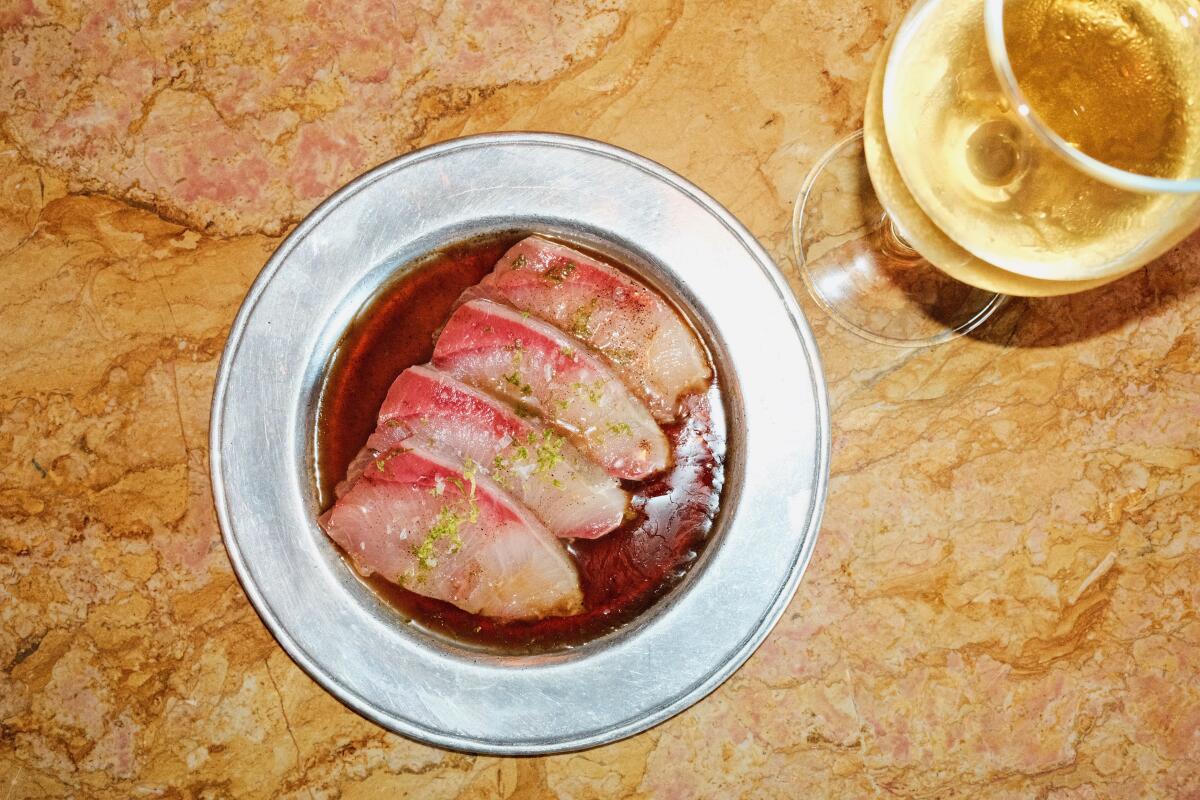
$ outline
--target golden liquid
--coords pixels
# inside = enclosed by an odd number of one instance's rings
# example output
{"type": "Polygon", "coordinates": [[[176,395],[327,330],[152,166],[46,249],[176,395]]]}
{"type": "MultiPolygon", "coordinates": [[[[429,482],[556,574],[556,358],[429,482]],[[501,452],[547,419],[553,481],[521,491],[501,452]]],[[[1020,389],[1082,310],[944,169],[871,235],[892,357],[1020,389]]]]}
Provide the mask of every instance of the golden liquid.
{"type": "Polygon", "coordinates": [[[1128,171],[1168,178],[1185,178],[1192,147],[1196,147],[1194,111],[1190,109],[1191,87],[1187,84],[1200,79],[1189,62],[1194,55],[1180,49],[1194,49],[1199,43],[1188,30],[1194,19],[1184,11],[1183,21],[1168,14],[1168,4],[1104,0],[1026,0],[1010,5],[1005,16],[1005,37],[1013,70],[1031,106],[1057,133],[1083,152],[1109,164],[1128,171]]]}
{"type": "MultiPolygon", "coordinates": [[[[884,75],[883,98],[887,146],[909,193],[932,222],[968,253],[1004,270],[1044,280],[1085,280],[1119,275],[1161,253],[1193,227],[1200,211],[1196,195],[1142,195],[1102,184],[1041,144],[1006,100],[988,58],[980,0],[931,0],[917,7],[898,35],[884,75]]],[[[1089,155],[1123,169],[1163,177],[1193,177],[1200,173],[1200,116],[1192,98],[1200,83],[1200,21],[1190,16],[1186,6],[1165,0],[1008,0],[1004,27],[1013,69],[1032,109],[1064,138],[1089,155]]]]}
{"type": "Polygon", "coordinates": [[[1105,278],[1080,281],[1043,280],[1004,270],[983,261],[962,248],[933,223],[912,197],[899,173],[888,146],[882,118],[882,89],[884,69],[890,46],[889,42],[875,68],[870,85],[864,117],[864,154],[875,194],[896,228],[909,245],[924,258],[955,279],[987,291],[1014,296],[1040,297],[1061,295],[1090,289],[1120,277],[1121,272],[1105,278]]]}

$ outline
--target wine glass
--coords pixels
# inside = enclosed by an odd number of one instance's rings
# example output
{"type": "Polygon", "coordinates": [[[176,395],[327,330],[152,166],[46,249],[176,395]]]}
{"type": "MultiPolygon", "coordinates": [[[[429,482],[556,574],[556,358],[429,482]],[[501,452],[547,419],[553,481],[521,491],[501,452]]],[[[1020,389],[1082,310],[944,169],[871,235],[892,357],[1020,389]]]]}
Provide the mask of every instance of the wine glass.
{"type": "Polygon", "coordinates": [[[794,209],[793,242],[800,272],[813,298],[842,325],[873,341],[912,347],[943,342],[977,328],[1012,295],[1034,297],[1078,292],[1113,281],[1162,254],[1200,224],[1200,9],[1179,0],[920,0],[909,11],[878,61],[869,87],[863,130],[835,145],[809,173],[794,209]]]}

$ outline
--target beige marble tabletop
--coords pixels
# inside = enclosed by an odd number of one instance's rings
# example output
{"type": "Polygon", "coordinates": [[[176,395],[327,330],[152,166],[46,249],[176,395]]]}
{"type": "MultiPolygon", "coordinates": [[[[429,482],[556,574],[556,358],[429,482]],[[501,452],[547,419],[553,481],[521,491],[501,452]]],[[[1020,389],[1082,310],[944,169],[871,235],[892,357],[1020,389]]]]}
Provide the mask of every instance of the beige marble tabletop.
{"type": "Polygon", "coordinates": [[[920,352],[889,349],[847,335],[802,296],[823,354],[832,406],[833,471],[821,539],[800,591],[767,643],[729,682],[697,706],[642,736],[589,752],[539,759],[487,759],[436,750],[387,733],[345,709],[298,670],[265,630],[234,579],[215,522],[207,474],[207,416],[217,359],[240,298],[284,233],[340,183],[399,152],[464,133],[511,129],[569,131],[632,148],[688,176],[742,218],[799,287],[788,253],[791,202],[815,157],[858,124],[870,67],[906,6],[880,0],[309,0],[6,0],[0,13],[0,798],[70,797],[757,798],[1200,798],[1200,238],[1119,283],[1069,299],[1013,303],[978,336],[920,352]]]}

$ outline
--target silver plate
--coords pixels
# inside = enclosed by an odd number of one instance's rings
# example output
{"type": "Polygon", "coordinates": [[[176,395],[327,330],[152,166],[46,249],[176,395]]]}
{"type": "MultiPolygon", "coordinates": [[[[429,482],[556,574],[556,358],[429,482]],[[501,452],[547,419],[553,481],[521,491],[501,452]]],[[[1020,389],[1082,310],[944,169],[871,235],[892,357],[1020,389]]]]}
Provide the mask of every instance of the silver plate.
{"type": "Polygon", "coordinates": [[[353,710],[391,730],[432,744],[471,752],[514,755],[559,752],[607,743],[647,729],[702,699],[747,659],[777,621],[795,590],[815,544],[828,479],[829,425],[826,394],[815,342],[787,284],[764,250],[735,218],[699,189],[656,163],[608,145],[574,137],[542,134],[493,134],[450,141],[396,159],[354,180],[322,204],[281,245],[253,285],[233,325],[219,371],[211,420],[211,471],[217,512],[231,561],[247,596],[279,643],[308,674],[353,710]],[[318,387],[331,353],[354,314],[406,265],[440,246],[480,233],[517,228],[543,230],[613,252],[674,299],[708,339],[723,384],[729,433],[723,504],[704,554],[679,586],[626,628],[580,647],[533,656],[500,655],[438,639],[403,621],[355,578],[316,524],[317,504],[312,477],[313,434],[318,387]]]}

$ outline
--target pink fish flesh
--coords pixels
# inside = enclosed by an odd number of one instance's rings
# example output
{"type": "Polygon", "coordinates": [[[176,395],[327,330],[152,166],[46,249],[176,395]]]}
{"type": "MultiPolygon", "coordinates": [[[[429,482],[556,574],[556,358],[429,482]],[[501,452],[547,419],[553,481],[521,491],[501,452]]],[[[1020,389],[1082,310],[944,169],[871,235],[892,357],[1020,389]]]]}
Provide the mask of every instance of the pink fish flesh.
{"type": "Polygon", "coordinates": [[[368,447],[380,453],[414,442],[459,464],[473,464],[525,505],[557,536],[565,538],[598,538],[622,523],[629,500],[617,481],[583,455],[565,437],[534,419],[518,415],[512,407],[468,386],[446,374],[425,366],[415,366],[404,371],[394,382],[380,410],[378,428],[368,441],[368,447]]]}
{"type": "Polygon", "coordinates": [[[667,439],[644,404],[627,389],[602,358],[555,327],[488,300],[474,300],[457,308],[434,345],[433,366],[472,386],[531,409],[570,434],[578,447],[614,476],[625,479],[641,479],[665,469],[671,459],[667,439]]]}
{"type": "Polygon", "coordinates": [[[472,613],[508,619],[531,619],[580,613],[583,599],[576,569],[561,543],[519,503],[489,479],[421,448],[396,449],[377,458],[321,521],[326,531],[347,553],[361,574],[377,574],[418,594],[445,601],[472,613]]]}
{"type": "Polygon", "coordinates": [[[656,419],[664,423],[677,418],[680,396],[707,385],[712,373],[703,347],[689,325],[658,294],[626,274],[573,249],[533,235],[512,246],[480,284],[465,291],[464,300],[482,297],[501,301],[551,323],[603,353],[626,385],[645,401],[656,419]]]}

